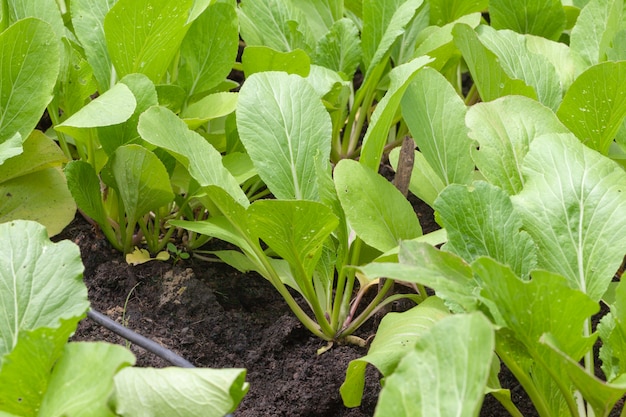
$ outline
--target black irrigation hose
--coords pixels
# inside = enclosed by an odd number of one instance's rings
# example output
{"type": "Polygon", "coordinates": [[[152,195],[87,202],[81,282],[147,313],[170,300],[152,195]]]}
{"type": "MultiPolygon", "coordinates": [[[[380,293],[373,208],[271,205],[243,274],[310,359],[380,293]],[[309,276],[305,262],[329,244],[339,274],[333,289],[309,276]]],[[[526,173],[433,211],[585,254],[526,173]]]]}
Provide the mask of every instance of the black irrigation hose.
{"type": "Polygon", "coordinates": [[[170,350],[147,338],[125,327],[111,319],[105,315],[95,310],[91,309],[87,313],[87,315],[90,319],[135,344],[154,354],[176,366],[184,368],[194,368],[195,366],[185,359],[176,354],[170,350]]]}
{"type": "MultiPolygon", "coordinates": [[[[125,327],[111,319],[105,315],[91,308],[87,311],[87,315],[90,319],[111,331],[165,360],[176,366],[184,368],[195,368],[195,366],[185,359],[170,350],[147,338],[125,327]]],[[[228,414],[224,417],[233,417],[233,414],[228,414]]]]}

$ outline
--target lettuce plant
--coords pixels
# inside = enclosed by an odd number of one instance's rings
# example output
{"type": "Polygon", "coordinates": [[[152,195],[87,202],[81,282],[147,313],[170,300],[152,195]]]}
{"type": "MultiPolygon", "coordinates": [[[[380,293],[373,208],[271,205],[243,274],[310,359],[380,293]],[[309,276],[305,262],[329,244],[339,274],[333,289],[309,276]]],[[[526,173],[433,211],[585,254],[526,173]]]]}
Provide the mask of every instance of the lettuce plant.
{"type": "Polygon", "coordinates": [[[98,342],[67,342],[88,309],[87,290],[81,280],[83,268],[78,247],[69,241],[51,243],[48,239],[44,227],[33,221],[18,221],[0,224],[0,238],[5,254],[1,262],[0,281],[4,290],[0,296],[3,309],[0,322],[0,413],[4,416],[57,416],[100,415],[135,416],[146,412],[156,416],[207,415],[221,417],[235,409],[247,390],[245,371],[240,369],[133,368],[135,359],[132,353],[121,346],[98,342]]]}

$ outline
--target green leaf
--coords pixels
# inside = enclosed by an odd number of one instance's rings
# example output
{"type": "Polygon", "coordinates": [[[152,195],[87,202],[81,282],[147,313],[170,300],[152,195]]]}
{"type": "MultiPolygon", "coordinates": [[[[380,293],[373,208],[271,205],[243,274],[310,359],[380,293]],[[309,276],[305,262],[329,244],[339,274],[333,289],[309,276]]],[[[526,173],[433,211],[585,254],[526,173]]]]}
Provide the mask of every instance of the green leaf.
{"type": "Polygon", "coordinates": [[[376,107],[370,121],[369,126],[363,139],[363,143],[360,160],[362,164],[373,170],[377,170],[379,166],[389,131],[392,125],[403,96],[410,83],[419,71],[432,60],[427,57],[419,57],[403,65],[400,65],[392,70],[389,74],[390,84],[386,94],[376,107]]]}
{"type": "Polygon", "coordinates": [[[614,38],[620,29],[623,10],[622,0],[590,0],[581,11],[574,27],[572,28],[570,38],[570,48],[584,59],[588,66],[593,65],[606,60],[606,55],[610,48],[614,38]]]}
{"type": "Polygon", "coordinates": [[[414,348],[416,341],[426,333],[439,321],[449,315],[448,311],[443,302],[438,297],[430,297],[417,306],[405,312],[399,313],[388,313],[382,319],[367,355],[351,361],[346,372],[346,378],[340,389],[344,404],[348,407],[355,407],[360,405],[363,391],[366,365],[371,364],[375,366],[384,377],[389,376],[394,370],[403,357],[414,348]]]}
{"type": "Polygon", "coordinates": [[[119,83],[127,86],[135,97],[136,105],[132,115],[125,121],[119,124],[108,126],[103,126],[98,128],[98,137],[101,145],[107,155],[111,155],[118,147],[127,144],[140,142],[140,137],[137,131],[137,125],[140,114],[150,107],[158,104],[158,99],[156,90],[154,84],[143,74],[136,73],[130,74],[121,79],[119,83]]]}
{"type": "Polygon", "coordinates": [[[515,207],[521,212],[525,228],[538,246],[538,261],[540,267],[559,273],[566,277],[572,287],[577,288],[589,295],[594,300],[599,300],[605,292],[615,272],[623,260],[626,243],[626,218],[622,215],[626,210],[626,174],[619,165],[583,145],[571,135],[548,134],[538,137],[532,143],[523,164],[523,168],[526,181],[524,188],[517,196],[512,197],[515,207]]]}
{"type": "Polygon", "coordinates": [[[492,352],[495,346],[494,330],[492,324],[480,313],[454,315],[443,319],[434,324],[417,342],[414,349],[404,357],[392,375],[387,377],[374,416],[457,416],[470,417],[478,414],[482,403],[493,356],[492,352]]]}
{"type": "Polygon", "coordinates": [[[22,142],[22,138],[20,132],[16,132],[14,136],[6,140],[2,143],[0,143],[0,166],[7,160],[19,155],[23,152],[22,142]]]}
{"type": "Polygon", "coordinates": [[[361,33],[363,52],[363,61],[365,65],[365,74],[371,73],[372,69],[382,62],[385,56],[387,56],[392,46],[397,39],[404,34],[405,28],[415,15],[418,9],[422,4],[424,0],[392,0],[383,2],[376,0],[363,0],[363,27],[361,33]]]}
{"type": "Polygon", "coordinates": [[[68,187],[76,203],[81,210],[100,225],[105,225],[107,221],[107,217],[102,200],[100,181],[92,165],[85,161],[72,161],[66,165],[64,171],[67,178],[68,187]]]}
{"type": "Polygon", "coordinates": [[[260,200],[251,205],[248,210],[250,226],[253,234],[260,238],[283,259],[287,260],[294,270],[296,281],[303,292],[310,299],[314,299],[314,294],[306,294],[306,288],[311,285],[306,282],[311,280],[313,272],[322,253],[323,243],[338,225],[338,220],[329,207],[317,202],[292,200],[288,201],[272,200],[260,200]]]}
{"type": "Polygon", "coordinates": [[[238,94],[229,92],[221,92],[219,93],[210,94],[185,108],[181,114],[183,119],[191,129],[196,129],[211,120],[226,116],[235,111],[238,99],[238,94]]]}
{"type": "Polygon", "coordinates": [[[413,241],[405,241],[401,243],[399,255],[400,263],[371,263],[359,269],[370,278],[385,277],[421,284],[435,290],[438,296],[449,304],[454,303],[453,307],[461,306],[465,311],[472,311],[476,310],[477,301],[474,293],[477,288],[477,284],[474,280],[472,271],[468,264],[459,257],[451,253],[438,250],[429,244],[413,241]]]}
{"type": "Polygon", "coordinates": [[[359,237],[367,244],[383,252],[397,247],[401,240],[412,239],[422,235],[422,230],[417,217],[408,201],[389,181],[368,168],[353,160],[341,160],[334,169],[335,186],[338,196],[348,221],[359,237]]]}
{"type": "Polygon", "coordinates": [[[465,24],[458,24],[453,28],[454,42],[461,52],[466,62],[479,93],[483,101],[491,101],[497,98],[508,95],[521,95],[536,99],[537,95],[533,88],[529,86],[522,80],[511,77],[500,64],[498,56],[487,48],[481,41],[475,31],[469,26],[465,24]]]}
{"type": "Polygon", "coordinates": [[[216,185],[222,188],[228,193],[240,204],[244,206],[249,205],[248,200],[235,179],[222,164],[220,153],[213,147],[199,134],[188,129],[187,125],[174,113],[163,107],[152,107],[139,116],[138,131],[143,139],[152,144],[165,149],[174,155],[179,162],[188,169],[191,175],[201,186],[216,185]]]}
{"type": "Polygon", "coordinates": [[[546,57],[530,52],[526,44],[527,37],[508,30],[496,31],[488,26],[479,26],[477,30],[480,41],[499,58],[499,64],[511,78],[521,80],[535,90],[538,100],[555,111],[561,101],[561,90],[560,81],[555,68],[546,57]]]}
{"type": "Polygon", "coordinates": [[[542,341],[544,343],[555,352],[560,360],[560,365],[565,368],[567,374],[587,402],[593,409],[596,416],[608,416],[613,409],[618,400],[622,398],[626,392],[626,379],[623,377],[609,384],[601,380],[587,371],[578,363],[559,350],[559,348],[551,341],[549,337],[544,337],[542,341]]]}
{"type": "Polygon", "coordinates": [[[8,15],[10,23],[14,23],[26,18],[36,18],[49,24],[58,40],[66,35],[65,28],[59,7],[56,1],[50,0],[45,0],[34,2],[19,0],[8,0],[8,15]]]}
{"type": "Polygon", "coordinates": [[[330,118],[316,92],[306,80],[298,76],[275,72],[255,74],[247,79],[240,92],[237,114],[237,126],[241,140],[249,154],[261,178],[278,199],[298,199],[319,200],[318,189],[316,179],[316,164],[330,156],[332,127],[330,118]]]}
{"type": "Polygon", "coordinates": [[[566,126],[585,144],[601,153],[606,155],[626,116],[626,95],[622,87],[626,81],[626,61],[619,62],[605,62],[589,68],[576,79],[567,92],[558,110],[557,115],[566,126]]]}
{"type": "Polygon", "coordinates": [[[81,134],[81,129],[86,129],[96,127],[116,125],[124,122],[130,118],[135,110],[137,102],[130,88],[125,84],[120,82],[106,92],[99,96],[59,125],[55,126],[56,130],[76,136],[81,134]]]}
{"type": "Polygon", "coordinates": [[[491,0],[489,6],[492,27],[496,29],[509,29],[522,34],[530,34],[554,40],[558,40],[566,25],[566,17],[561,0],[551,0],[547,1],[541,0],[491,0]]]}
{"type": "Polygon", "coordinates": [[[491,309],[497,324],[507,326],[526,347],[532,355],[540,354],[539,340],[545,333],[550,333],[567,355],[578,361],[593,344],[595,337],[583,337],[583,325],[599,308],[598,304],[578,290],[570,287],[566,279],[559,275],[545,271],[533,271],[531,281],[523,281],[513,274],[509,268],[489,258],[483,257],[474,262],[472,268],[483,282],[481,295],[493,302],[491,309]]]}
{"type": "Polygon", "coordinates": [[[498,187],[482,181],[476,181],[471,187],[454,184],[444,189],[435,203],[435,208],[439,214],[442,225],[447,230],[448,240],[445,249],[457,254],[470,263],[481,256],[489,256],[499,262],[510,266],[517,276],[526,278],[536,264],[536,251],[534,243],[525,231],[521,231],[522,225],[521,216],[515,211],[507,193],[498,187]]]}
{"type": "Polygon", "coordinates": [[[621,375],[626,374],[626,285],[624,281],[620,281],[615,291],[615,300],[610,304],[611,312],[603,317],[597,328],[603,343],[599,355],[602,362],[602,369],[608,381],[612,381],[621,375]]]}
{"type": "Polygon", "coordinates": [[[51,372],[70,336],[76,329],[80,316],[66,320],[62,320],[60,326],[54,328],[40,327],[35,330],[28,330],[20,331],[17,343],[14,349],[2,358],[2,365],[0,375],[0,410],[7,411],[20,416],[36,416],[48,387],[51,372]]]}
{"type": "Polygon", "coordinates": [[[144,74],[155,84],[161,81],[169,65],[179,48],[187,29],[186,25],[193,0],[184,0],[173,2],[166,0],[118,0],[106,15],[104,22],[105,35],[109,54],[119,77],[136,72],[144,74]]]}
{"type": "Polygon", "coordinates": [[[113,377],[120,368],[134,364],[135,360],[134,355],[127,349],[121,346],[100,342],[79,342],[67,344],[62,357],[55,366],[50,379],[49,386],[39,412],[40,416],[69,416],[76,417],[96,416],[109,417],[113,415],[108,405],[108,398],[113,390],[113,377]]]}
{"type": "Polygon", "coordinates": [[[310,25],[316,39],[320,38],[326,34],[336,21],[340,20],[343,16],[344,10],[343,0],[320,0],[316,1],[304,0],[291,0],[291,3],[301,10],[303,15],[307,17],[307,24],[310,25]]]}
{"type": "Polygon", "coordinates": [[[477,27],[481,21],[481,13],[473,13],[471,14],[462,16],[457,20],[451,22],[441,27],[431,27],[422,31],[416,43],[416,48],[413,53],[413,56],[418,56],[427,55],[436,60],[428,66],[441,70],[450,61],[460,58],[460,52],[453,43],[453,39],[452,30],[457,23],[464,23],[473,28],[477,27]]]}
{"type": "Polygon", "coordinates": [[[502,188],[510,194],[516,194],[523,188],[524,180],[522,169],[522,163],[534,138],[543,134],[568,132],[552,111],[535,100],[520,96],[506,96],[488,103],[479,103],[471,107],[467,114],[466,123],[470,130],[469,136],[478,142],[478,147],[472,149],[472,157],[480,171],[490,182],[502,188]]]}
{"type": "Polygon", "coordinates": [[[81,317],[88,307],[87,291],[82,281],[83,266],[80,260],[79,247],[68,241],[53,243],[49,241],[44,226],[31,221],[18,220],[0,224],[0,245],[4,248],[5,256],[0,257],[0,283],[4,289],[0,294],[0,302],[4,307],[6,314],[0,315],[0,358],[13,349],[18,341],[18,336],[21,331],[32,330],[42,327],[56,328],[60,325],[59,321],[81,317]]]}
{"type": "Polygon", "coordinates": [[[0,167],[0,222],[4,222],[17,219],[31,220],[38,221],[46,227],[50,236],[58,234],[73,220],[76,210],[76,206],[68,190],[65,179],[60,169],[61,164],[66,162],[66,158],[55,142],[36,129],[23,144],[23,153],[6,160],[0,167]]]}
{"type": "Polygon", "coordinates": [[[537,36],[526,35],[526,46],[531,53],[540,55],[546,58],[554,66],[560,81],[562,93],[566,92],[576,78],[587,66],[579,55],[571,50],[568,46],[562,43],[553,41],[537,36]]]}
{"type": "Polygon", "coordinates": [[[105,39],[104,24],[104,20],[106,15],[115,2],[115,0],[73,0],[71,4],[70,10],[74,31],[83,48],[86,59],[93,71],[94,77],[98,85],[98,91],[102,93],[109,89],[112,84],[111,80],[112,76],[111,71],[112,65],[105,39]]]}
{"type": "Polygon", "coordinates": [[[53,88],[56,82],[59,70],[59,49],[55,34],[48,24],[35,18],[26,18],[17,22],[0,34],[0,77],[3,81],[0,87],[0,144],[15,137],[16,132],[20,134],[23,139],[27,138],[36,125],[52,97],[53,88]]]}
{"type": "Polygon", "coordinates": [[[314,43],[314,38],[310,28],[308,27],[307,20],[301,11],[294,6],[291,1],[281,0],[248,0],[242,2],[239,7],[240,33],[243,40],[250,46],[265,46],[281,52],[290,52],[296,49],[301,49],[310,54],[314,43]]]}
{"type": "Polygon", "coordinates": [[[445,25],[472,13],[481,12],[487,9],[488,4],[488,0],[430,0],[430,22],[432,25],[441,26],[445,25]]]}
{"type": "Polygon", "coordinates": [[[474,165],[469,152],[472,143],[468,136],[468,130],[465,124],[465,116],[467,109],[465,105],[450,83],[438,72],[431,68],[425,68],[415,78],[407,90],[402,100],[402,113],[419,150],[437,174],[444,184],[458,183],[465,184],[470,183],[473,177],[474,165]]]}
{"type": "Polygon", "coordinates": [[[270,71],[281,71],[290,74],[296,74],[304,77],[308,75],[311,67],[309,55],[303,49],[297,49],[287,52],[283,52],[275,50],[266,46],[247,46],[244,50],[242,57],[243,70],[246,77],[250,77],[254,73],[270,71]]]}
{"type": "Polygon", "coordinates": [[[334,23],[326,34],[318,41],[314,58],[314,63],[343,74],[346,80],[352,79],[361,60],[362,54],[360,38],[358,29],[352,20],[346,18],[342,18],[334,23]]]}
{"type": "Polygon", "coordinates": [[[221,417],[230,412],[234,411],[248,390],[249,386],[245,381],[245,369],[188,369],[171,367],[162,369],[144,368],[125,368],[115,376],[115,396],[114,400],[116,413],[121,416],[137,416],[147,413],[155,417],[186,417],[192,415],[200,415],[208,417],[221,417]],[[184,408],[181,403],[181,393],[185,393],[184,408]]]}
{"type": "Polygon", "coordinates": [[[112,182],[107,184],[117,191],[123,203],[130,228],[144,215],[151,211],[155,211],[159,208],[171,202],[174,198],[169,179],[168,173],[162,163],[156,155],[139,145],[127,145],[117,148],[103,169],[103,179],[111,178],[112,182]]]}
{"type": "Polygon", "coordinates": [[[195,20],[189,29],[180,47],[180,54],[181,64],[178,81],[190,97],[197,93],[208,91],[215,87],[227,77],[233,66],[237,55],[239,41],[237,16],[234,7],[228,4],[220,3],[213,3],[195,20]]]}

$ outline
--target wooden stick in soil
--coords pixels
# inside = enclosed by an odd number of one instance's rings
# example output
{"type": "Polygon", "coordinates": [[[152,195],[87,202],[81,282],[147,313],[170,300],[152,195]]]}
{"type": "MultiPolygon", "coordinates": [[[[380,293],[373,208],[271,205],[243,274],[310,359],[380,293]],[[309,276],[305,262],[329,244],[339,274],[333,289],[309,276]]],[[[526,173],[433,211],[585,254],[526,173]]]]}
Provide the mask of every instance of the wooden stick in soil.
{"type": "MultiPolygon", "coordinates": [[[[397,167],[393,182],[393,185],[406,197],[408,196],[409,186],[414,163],[415,147],[415,143],[411,137],[405,136],[402,143],[399,155],[397,167]]],[[[380,310],[378,314],[383,315],[391,311],[391,305],[387,305],[380,310]]],[[[387,279],[383,278],[379,281],[378,288],[379,292],[381,291],[387,279]]],[[[390,289],[389,287],[389,295],[393,294],[394,288],[393,283],[390,289]]]]}

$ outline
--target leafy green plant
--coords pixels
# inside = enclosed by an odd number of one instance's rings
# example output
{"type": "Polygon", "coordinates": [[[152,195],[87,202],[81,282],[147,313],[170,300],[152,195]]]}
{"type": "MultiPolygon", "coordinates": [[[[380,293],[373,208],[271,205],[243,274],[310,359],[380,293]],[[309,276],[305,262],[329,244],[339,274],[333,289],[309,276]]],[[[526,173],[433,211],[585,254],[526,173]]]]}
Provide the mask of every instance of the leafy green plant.
{"type": "Polygon", "coordinates": [[[220,417],[233,410],[246,392],[245,369],[194,369],[172,368],[156,369],[131,367],[135,360],[132,353],[121,346],[98,342],[67,342],[89,306],[86,287],[81,281],[83,268],[77,246],[68,241],[50,243],[43,226],[31,221],[15,221],[0,224],[0,240],[6,256],[2,256],[0,278],[4,290],[1,295],[3,308],[0,323],[0,413],[5,416],[105,415],[133,416],[148,412],[154,415],[187,416],[191,413],[220,417]]]}

